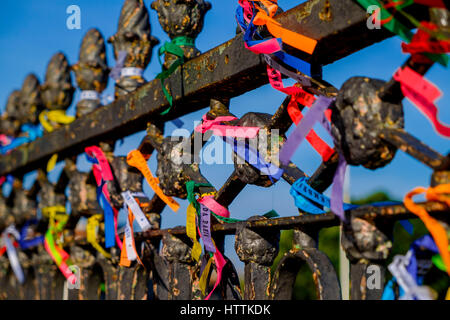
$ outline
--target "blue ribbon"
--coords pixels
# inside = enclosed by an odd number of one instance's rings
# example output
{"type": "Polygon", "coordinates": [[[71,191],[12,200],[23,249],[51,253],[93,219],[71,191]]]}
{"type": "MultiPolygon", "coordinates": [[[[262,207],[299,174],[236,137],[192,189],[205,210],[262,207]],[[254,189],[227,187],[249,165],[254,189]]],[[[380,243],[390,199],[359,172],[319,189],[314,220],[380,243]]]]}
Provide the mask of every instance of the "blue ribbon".
{"type": "MultiPolygon", "coordinates": [[[[269,40],[255,40],[252,38],[256,35],[261,38],[262,38],[257,31],[257,27],[253,23],[255,13],[247,26],[244,19],[244,10],[242,7],[238,6],[236,10],[236,19],[241,28],[244,32],[244,40],[249,47],[260,44],[269,40]]],[[[283,51],[279,51],[272,54],[285,64],[311,77],[311,68],[310,64],[302,60],[283,51]]],[[[281,48],[283,44],[281,38],[276,38],[280,45],[281,48]]],[[[253,4],[252,5],[255,11],[253,4]]]]}
{"type": "MultiPolygon", "coordinates": [[[[299,179],[291,186],[290,193],[294,198],[295,204],[298,208],[308,213],[313,214],[321,214],[325,213],[325,211],[309,200],[313,201],[324,207],[330,208],[330,198],[315,190],[306,182],[310,179],[309,178],[303,177],[299,179]]],[[[407,220],[401,220],[400,223],[407,232],[411,235],[413,234],[413,225],[407,220]]],[[[390,201],[386,201],[384,202],[377,202],[369,205],[377,207],[401,204],[400,202],[390,201]]],[[[343,205],[344,211],[354,209],[359,207],[359,205],[356,205],[344,203],[343,205]]]]}
{"type": "Polygon", "coordinates": [[[110,248],[115,246],[114,219],[114,213],[112,208],[102,191],[102,190],[104,184],[103,180],[101,186],[97,187],[97,200],[104,213],[105,233],[105,247],[110,248]]]}
{"type": "MultiPolygon", "coordinates": [[[[326,212],[310,201],[311,200],[325,207],[330,208],[330,198],[318,192],[308,185],[307,182],[310,178],[303,177],[299,179],[291,186],[290,193],[294,198],[296,206],[306,212],[312,214],[322,214],[326,212]]],[[[343,207],[345,211],[358,207],[358,205],[355,205],[344,203],[343,207]]]]}
{"type": "Polygon", "coordinates": [[[28,135],[26,136],[18,137],[13,139],[10,144],[6,145],[7,146],[0,147],[0,152],[1,154],[5,154],[11,150],[12,150],[26,143],[32,142],[43,135],[43,130],[41,126],[39,125],[24,124],[21,128],[22,133],[26,133],[28,135]]]}
{"type": "Polygon", "coordinates": [[[417,271],[418,267],[417,262],[417,253],[422,252],[425,250],[433,253],[434,254],[439,253],[439,250],[436,245],[433,239],[430,235],[426,235],[414,241],[411,246],[412,253],[409,264],[406,269],[412,276],[416,281],[419,285],[423,282],[423,278],[418,276],[417,271]]]}
{"type": "MultiPolygon", "coordinates": [[[[115,236],[114,229],[115,231],[114,218],[114,212],[109,202],[103,193],[103,187],[106,182],[102,179],[100,186],[97,187],[97,200],[104,213],[105,233],[105,248],[115,247],[115,236]]],[[[98,160],[94,157],[92,157],[85,153],[87,159],[89,163],[95,164],[99,164],[98,160]]]]}
{"type": "Polygon", "coordinates": [[[283,173],[283,170],[275,165],[274,164],[265,162],[260,156],[258,151],[244,143],[236,139],[229,137],[224,137],[224,140],[228,143],[233,146],[235,153],[251,165],[265,174],[269,176],[269,178],[273,184],[272,178],[278,180],[280,179],[283,173]]]}
{"type": "Polygon", "coordinates": [[[22,228],[20,234],[20,239],[18,240],[19,244],[22,249],[27,249],[40,245],[44,243],[44,236],[38,236],[31,239],[25,240],[26,238],[28,229],[30,225],[35,225],[39,222],[38,221],[37,219],[33,219],[26,221],[26,222],[22,228]]]}
{"type": "MultiPolygon", "coordinates": [[[[417,262],[417,252],[429,251],[435,254],[440,252],[439,251],[433,239],[430,235],[426,235],[416,240],[411,244],[410,249],[412,252],[408,266],[406,268],[407,270],[416,281],[418,285],[423,285],[423,276],[417,274],[418,265],[417,262]]],[[[395,300],[395,295],[393,287],[397,282],[394,276],[386,285],[383,292],[382,300],[395,300]]],[[[403,296],[404,290],[399,286],[399,297],[403,296]]]]}

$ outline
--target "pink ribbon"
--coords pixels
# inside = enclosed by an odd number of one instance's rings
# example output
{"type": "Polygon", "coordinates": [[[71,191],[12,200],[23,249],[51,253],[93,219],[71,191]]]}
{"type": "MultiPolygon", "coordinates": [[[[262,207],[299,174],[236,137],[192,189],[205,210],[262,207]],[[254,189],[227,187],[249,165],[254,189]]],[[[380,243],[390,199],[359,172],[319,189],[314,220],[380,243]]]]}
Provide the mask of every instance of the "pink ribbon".
{"type": "Polygon", "coordinates": [[[218,249],[216,247],[216,253],[215,251],[214,256],[216,267],[217,279],[213,288],[206,298],[205,299],[205,300],[209,300],[212,294],[221,281],[222,276],[222,272],[225,265],[226,265],[226,261],[218,249]]]}
{"type": "Polygon", "coordinates": [[[403,68],[399,68],[393,76],[396,81],[400,82],[403,94],[426,116],[432,124],[437,132],[445,137],[450,138],[450,127],[440,122],[438,118],[438,109],[434,103],[443,93],[432,83],[413,70],[408,67],[403,68]]]}
{"type": "Polygon", "coordinates": [[[239,138],[250,138],[248,139],[255,138],[259,131],[260,127],[246,127],[236,126],[222,125],[219,123],[230,121],[237,120],[237,118],[232,116],[222,116],[218,117],[213,120],[208,120],[205,113],[202,118],[203,122],[195,128],[196,132],[204,133],[207,131],[212,130],[214,135],[221,136],[225,136],[239,138]]]}
{"type": "Polygon", "coordinates": [[[264,42],[251,46],[249,46],[245,43],[246,48],[254,53],[259,54],[272,54],[274,53],[282,50],[282,48],[280,45],[280,43],[277,38],[272,38],[272,39],[264,41],[264,42]]]}
{"type": "Polygon", "coordinates": [[[0,134],[0,144],[3,146],[9,145],[11,142],[11,138],[4,134],[0,134]]]}
{"type": "MultiPolygon", "coordinates": [[[[114,179],[110,166],[106,157],[101,149],[97,146],[91,146],[85,148],[85,152],[91,157],[96,158],[99,164],[93,164],[92,168],[94,176],[96,180],[97,186],[101,186],[102,180],[107,181],[113,181],[114,179]]],[[[111,205],[114,213],[114,221],[115,237],[119,247],[122,251],[122,242],[119,236],[117,231],[118,223],[117,219],[118,211],[115,207],[111,205]]],[[[109,203],[110,203],[110,195],[106,184],[104,184],[102,188],[102,192],[109,203]]]]}
{"type": "Polygon", "coordinates": [[[221,217],[228,218],[230,217],[230,212],[216,201],[213,196],[205,196],[197,200],[199,203],[204,205],[205,206],[210,210],[221,217]]]}

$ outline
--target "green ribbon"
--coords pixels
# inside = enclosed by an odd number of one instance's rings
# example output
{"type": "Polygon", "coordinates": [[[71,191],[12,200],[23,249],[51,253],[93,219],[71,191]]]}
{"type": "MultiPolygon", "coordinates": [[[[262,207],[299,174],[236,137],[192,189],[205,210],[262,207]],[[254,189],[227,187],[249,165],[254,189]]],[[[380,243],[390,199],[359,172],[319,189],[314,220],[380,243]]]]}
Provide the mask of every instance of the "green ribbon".
{"type": "MultiPolygon", "coordinates": [[[[442,271],[447,272],[447,269],[445,263],[444,263],[442,258],[440,254],[437,254],[432,257],[432,262],[436,267],[442,271]]],[[[450,245],[448,249],[450,250],[450,245]]]]}
{"type": "MultiPolygon", "coordinates": [[[[413,33],[405,26],[393,17],[391,20],[383,24],[383,27],[391,32],[401,37],[406,43],[410,43],[413,37],[413,33]]],[[[366,11],[368,7],[372,5],[378,6],[381,10],[380,15],[380,19],[384,20],[391,17],[391,13],[383,7],[378,0],[356,0],[366,11]]],[[[448,65],[449,57],[444,54],[435,54],[425,53],[424,55],[436,62],[446,67],[448,65]]],[[[400,8],[406,5],[400,6],[400,5],[395,8],[411,21],[411,23],[418,27],[419,22],[409,15],[403,12],[400,8]]]]}
{"type": "Polygon", "coordinates": [[[163,70],[155,77],[161,80],[162,89],[165,96],[169,103],[170,107],[164,111],[159,114],[164,115],[169,112],[173,104],[173,98],[170,94],[165,87],[164,82],[176,69],[184,63],[184,52],[180,46],[188,46],[193,47],[195,39],[184,36],[174,38],[171,42],[166,42],[159,48],[158,55],[158,60],[163,70]],[[166,70],[163,69],[163,64],[161,60],[161,56],[167,53],[173,54],[179,58],[166,70]]]}
{"type": "Polygon", "coordinates": [[[62,258],[60,253],[56,249],[54,236],[63,231],[64,228],[68,220],[69,216],[64,214],[58,214],[60,215],[54,214],[53,216],[51,213],[49,219],[51,220],[50,225],[45,235],[47,242],[49,248],[52,253],[56,263],[59,266],[62,262],[62,258]],[[57,224],[55,221],[53,220],[57,220],[57,224]]]}
{"type": "MultiPolygon", "coordinates": [[[[184,184],[186,185],[187,197],[188,200],[194,207],[196,209],[197,215],[199,215],[200,209],[200,205],[197,200],[195,196],[195,190],[199,188],[200,187],[212,187],[212,185],[208,183],[197,183],[194,181],[188,181],[184,184]]],[[[246,220],[241,220],[239,219],[222,217],[222,216],[216,214],[212,211],[211,210],[212,215],[217,219],[226,223],[233,223],[245,221],[246,220]]],[[[271,210],[263,215],[264,217],[269,218],[277,217],[279,216],[277,212],[275,210],[271,210]]]]}
{"type": "Polygon", "coordinates": [[[197,201],[196,197],[195,196],[195,190],[199,188],[200,187],[212,187],[212,185],[208,183],[197,183],[194,181],[188,181],[184,184],[186,185],[187,197],[188,201],[193,205],[197,212],[197,215],[199,215],[200,209],[200,205],[197,201]]]}

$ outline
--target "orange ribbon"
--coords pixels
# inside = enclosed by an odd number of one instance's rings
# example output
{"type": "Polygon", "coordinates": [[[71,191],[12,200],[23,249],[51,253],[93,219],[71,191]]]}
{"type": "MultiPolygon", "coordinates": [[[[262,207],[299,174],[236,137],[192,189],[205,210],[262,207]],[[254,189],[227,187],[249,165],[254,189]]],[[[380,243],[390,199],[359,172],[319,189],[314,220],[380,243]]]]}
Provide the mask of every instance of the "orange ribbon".
{"type": "MultiPolygon", "coordinates": [[[[128,222],[130,227],[133,250],[135,251],[136,258],[138,261],[140,265],[144,266],[144,265],[141,260],[135,246],[134,237],[134,232],[133,228],[134,216],[131,210],[131,208],[128,208],[128,222]]],[[[121,252],[119,265],[121,266],[130,267],[131,263],[131,262],[128,258],[126,244],[126,236],[124,233],[122,250],[121,252]]],[[[137,198],[136,201],[138,201],[137,198]]]]}
{"type": "MultiPolygon", "coordinates": [[[[256,5],[256,7],[259,11],[256,15],[253,21],[254,25],[266,25],[267,29],[273,36],[277,38],[281,38],[283,42],[297,49],[305,52],[312,55],[317,44],[317,40],[302,35],[289,30],[282,27],[280,23],[276,21],[271,17],[267,15],[263,9],[256,5]]],[[[273,8],[268,8],[271,15],[275,15],[276,9],[274,12],[273,8]]]]}
{"type": "Polygon", "coordinates": [[[165,195],[162,190],[159,186],[159,179],[153,176],[147,164],[147,160],[145,159],[143,154],[138,150],[133,150],[127,154],[127,161],[128,165],[135,167],[143,174],[148,184],[159,197],[162,201],[166,203],[172,210],[176,212],[180,207],[178,203],[171,197],[165,195]]]}
{"type": "Polygon", "coordinates": [[[450,197],[446,194],[450,194],[450,184],[443,184],[438,186],[429,188],[419,187],[416,188],[407,194],[404,199],[405,207],[420,218],[428,229],[434,240],[441,254],[441,256],[447,268],[447,272],[450,276],[450,252],[448,249],[449,243],[447,233],[445,229],[437,220],[430,216],[424,208],[414,203],[412,199],[413,196],[424,193],[428,201],[436,201],[443,202],[450,206],[450,197]]]}

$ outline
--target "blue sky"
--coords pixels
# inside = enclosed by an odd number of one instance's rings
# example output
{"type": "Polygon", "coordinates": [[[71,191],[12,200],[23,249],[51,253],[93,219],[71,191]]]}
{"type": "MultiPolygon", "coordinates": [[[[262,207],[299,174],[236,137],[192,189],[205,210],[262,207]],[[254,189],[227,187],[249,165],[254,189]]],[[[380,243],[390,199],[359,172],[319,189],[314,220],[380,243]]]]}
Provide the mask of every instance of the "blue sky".
{"type": "MultiPolygon", "coordinates": [[[[90,28],[97,27],[107,39],[115,33],[123,0],[38,0],[3,0],[0,12],[0,98],[2,111],[11,90],[19,89],[28,72],[35,72],[42,82],[47,64],[52,55],[58,51],[64,52],[72,65],[77,62],[80,43],[83,36],[90,28]],[[66,25],[66,8],[73,3],[81,7],[81,30],[67,30],[66,25]]],[[[358,167],[351,167],[350,193],[352,197],[360,197],[378,190],[384,190],[399,199],[416,186],[428,186],[432,171],[399,150],[393,162],[384,168],[373,171],[358,167]]],[[[339,88],[351,76],[364,76],[387,80],[408,56],[402,53],[399,38],[391,38],[330,65],[324,67],[324,79],[339,88]]],[[[229,208],[233,217],[242,219],[274,209],[282,216],[298,215],[287,183],[281,181],[271,188],[247,186],[229,208]]],[[[237,1],[215,0],[205,19],[205,28],[196,41],[197,48],[204,52],[232,38],[235,34],[236,25],[234,15],[237,1]]],[[[250,111],[273,113],[283,100],[285,96],[267,85],[231,100],[231,110],[238,118],[250,111]]],[[[446,154],[449,150],[449,141],[436,134],[431,125],[412,104],[404,102],[406,130],[439,152],[446,154]]],[[[437,104],[440,110],[439,117],[443,123],[450,123],[449,95],[450,84],[447,70],[436,64],[427,75],[428,79],[438,85],[444,94],[437,104]]],[[[295,155],[292,161],[310,175],[320,163],[320,157],[304,142],[295,155]]],[[[233,165],[201,165],[202,172],[218,190],[233,170],[233,165]]],[[[163,228],[184,224],[187,201],[180,200],[181,208],[176,214],[166,207],[163,216],[163,228]]],[[[128,151],[136,148],[145,133],[141,132],[124,139],[122,144],[116,148],[116,155],[126,155],[128,151]]],[[[158,23],[156,12],[149,10],[152,32],[162,43],[169,39],[158,23]]],[[[208,109],[204,109],[182,118],[189,131],[208,109]]],[[[143,76],[148,80],[154,79],[160,68],[155,55],[143,76]]],[[[304,1],[294,0],[279,0],[279,5],[286,10],[304,1]]],[[[114,65],[111,45],[107,44],[107,55],[109,66],[114,65]]],[[[61,169],[62,163],[49,176],[54,181],[61,169]]],[[[79,167],[83,171],[89,168],[80,156],[79,167]]],[[[111,80],[104,94],[113,94],[113,84],[111,80]]],[[[76,91],[73,105],[68,112],[72,114],[80,91],[76,91]]],[[[155,155],[149,162],[152,171],[156,172],[155,155]]],[[[169,122],[165,132],[170,133],[176,128],[169,122]]],[[[27,186],[33,181],[32,174],[27,179],[27,186]]],[[[328,141],[332,141],[319,129],[320,134],[328,141]]],[[[144,191],[153,194],[146,185],[144,191]]],[[[148,9],[151,1],[145,0],[148,9]]]]}

